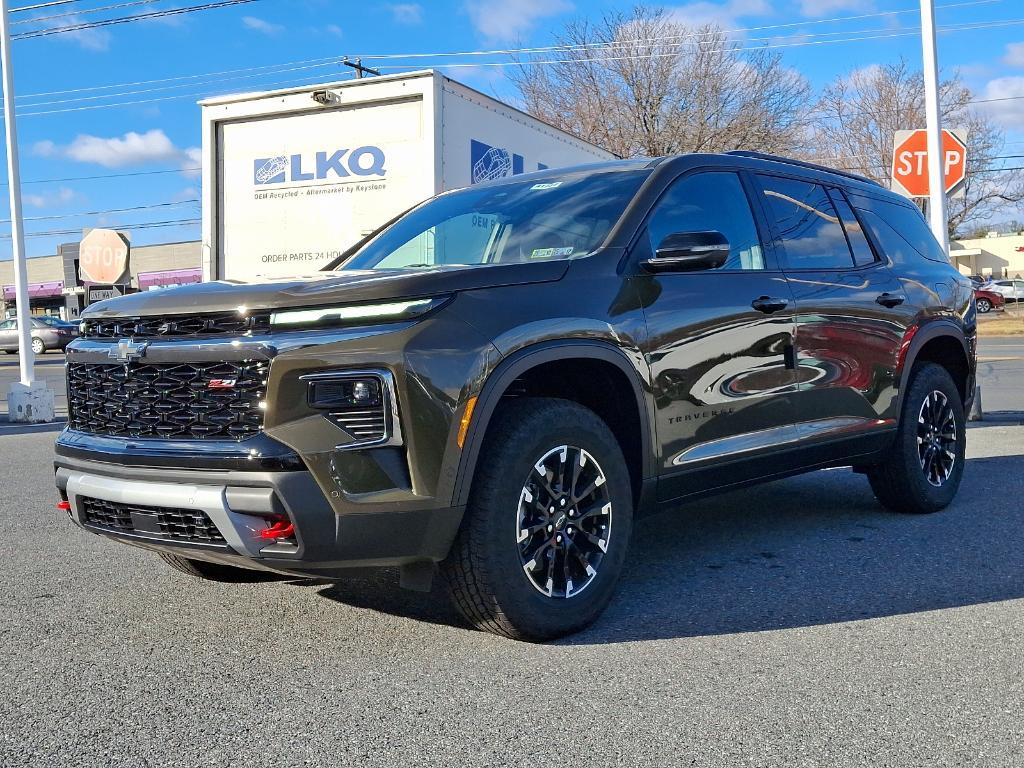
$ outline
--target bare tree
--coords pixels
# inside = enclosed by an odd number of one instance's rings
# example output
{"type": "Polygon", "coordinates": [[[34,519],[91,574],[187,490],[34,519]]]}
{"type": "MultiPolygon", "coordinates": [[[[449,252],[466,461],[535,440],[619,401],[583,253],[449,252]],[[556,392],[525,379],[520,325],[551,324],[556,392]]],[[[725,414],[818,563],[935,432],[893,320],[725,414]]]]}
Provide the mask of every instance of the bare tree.
{"type": "MultiPolygon", "coordinates": [[[[841,77],[825,88],[815,111],[811,154],[815,160],[863,174],[888,186],[892,159],[894,135],[897,130],[925,126],[923,78],[921,72],[912,70],[904,60],[895,63],[859,69],[841,77]]],[[[1024,179],[1018,171],[1000,171],[999,157],[1004,145],[1003,134],[989,118],[970,107],[973,96],[958,75],[939,84],[943,126],[964,129],[968,135],[967,177],[963,197],[950,199],[948,205],[950,234],[978,228],[982,223],[1024,199],[1024,179]]]]}
{"type": "Polygon", "coordinates": [[[611,13],[595,24],[583,19],[569,23],[558,37],[558,47],[523,61],[512,76],[530,113],[622,156],[655,156],[686,152],[712,152],[738,148],[788,153],[806,134],[810,86],[800,74],[784,66],[779,55],[765,51],[744,52],[718,26],[689,27],[673,20],[664,10],[640,6],[627,13],[611,13]]]}

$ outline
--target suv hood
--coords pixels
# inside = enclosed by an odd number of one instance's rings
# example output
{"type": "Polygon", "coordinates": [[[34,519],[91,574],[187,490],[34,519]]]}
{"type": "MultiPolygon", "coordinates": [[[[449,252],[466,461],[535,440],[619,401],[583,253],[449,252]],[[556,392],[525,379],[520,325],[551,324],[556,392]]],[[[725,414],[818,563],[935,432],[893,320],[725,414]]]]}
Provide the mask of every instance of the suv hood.
{"type": "Polygon", "coordinates": [[[251,281],[225,280],[194,284],[164,290],[140,292],[96,303],[83,312],[83,317],[112,317],[199,313],[231,310],[244,306],[251,310],[322,306],[440,295],[473,289],[556,281],[566,273],[569,260],[545,262],[471,266],[449,266],[420,269],[372,270],[344,270],[316,273],[306,276],[251,281]]]}

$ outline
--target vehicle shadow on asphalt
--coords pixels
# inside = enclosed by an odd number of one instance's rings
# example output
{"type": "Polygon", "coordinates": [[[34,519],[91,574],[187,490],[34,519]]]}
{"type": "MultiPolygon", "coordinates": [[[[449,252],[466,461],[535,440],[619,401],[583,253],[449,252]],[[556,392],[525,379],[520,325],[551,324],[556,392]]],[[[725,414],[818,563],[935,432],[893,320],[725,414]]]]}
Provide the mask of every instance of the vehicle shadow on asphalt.
{"type": "MultiPolygon", "coordinates": [[[[592,627],[559,643],[583,645],[766,631],[892,616],[1024,597],[1024,504],[1024,455],[969,460],[958,499],[945,511],[932,515],[899,515],[887,512],[877,504],[864,477],[845,469],[813,473],[683,505],[678,511],[645,517],[637,523],[625,574],[611,606],[592,627]],[[994,486],[1001,489],[996,499],[987,492],[994,486]]],[[[393,572],[331,584],[319,593],[332,600],[424,621],[466,626],[447,600],[438,578],[430,595],[401,590],[393,572]]]]}

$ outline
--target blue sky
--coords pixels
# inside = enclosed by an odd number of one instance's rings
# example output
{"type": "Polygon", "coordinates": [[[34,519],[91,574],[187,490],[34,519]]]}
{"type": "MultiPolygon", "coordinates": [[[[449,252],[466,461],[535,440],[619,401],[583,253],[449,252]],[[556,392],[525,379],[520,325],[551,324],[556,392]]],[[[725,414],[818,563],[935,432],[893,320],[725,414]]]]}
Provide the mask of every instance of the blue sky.
{"type": "MultiPolygon", "coordinates": [[[[450,0],[360,4],[338,0],[260,0],[228,8],[13,42],[23,180],[23,190],[28,233],[199,218],[197,165],[201,112],[195,101],[202,96],[348,78],[339,65],[317,59],[362,55],[366,63],[408,69],[455,62],[472,65],[446,69],[448,75],[501,98],[515,99],[501,67],[480,66],[501,56],[429,58],[412,61],[373,59],[382,54],[456,52],[548,44],[563,23],[577,16],[597,17],[611,9],[627,10],[633,3],[608,0],[450,0]],[[74,213],[109,211],[137,206],[159,206],[143,210],[69,217],[74,213]]],[[[918,0],[705,0],[664,6],[683,22],[717,21],[749,45],[772,45],[818,89],[840,73],[905,57],[912,62],[920,61],[918,0]],[[855,19],[889,10],[900,13],[855,19]]],[[[1024,95],[1024,5],[1018,0],[936,0],[939,27],[986,26],[941,33],[939,59],[944,71],[958,69],[979,99],[1024,95]]],[[[127,0],[86,0],[33,12],[35,16],[78,13],[28,24],[30,13],[12,14],[13,32],[195,4],[200,0],[160,0],[106,12],[89,11],[127,0]]],[[[1006,154],[1024,154],[1024,99],[993,102],[985,106],[1007,133],[1006,154]]],[[[198,239],[198,224],[136,231],[131,238],[136,244],[198,239]]],[[[52,254],[57,243],[78,240],[77,234],[28,239],[29,256],[52,254]]],[[[9,240],[0,240],[0,258],[10,258],[9,240]]],[[[13,0],[12,6],[35,4],[36,0],[13,0]]]]}

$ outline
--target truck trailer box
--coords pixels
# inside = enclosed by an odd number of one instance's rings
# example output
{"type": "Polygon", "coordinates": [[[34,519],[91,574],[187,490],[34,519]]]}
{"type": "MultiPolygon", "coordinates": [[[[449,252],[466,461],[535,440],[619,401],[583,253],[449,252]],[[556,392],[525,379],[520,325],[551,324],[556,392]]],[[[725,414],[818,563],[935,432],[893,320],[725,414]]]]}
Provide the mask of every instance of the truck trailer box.
{"type": "MultiPolygon", "coordinates": [[[[306,274],[317,270],[391,218],[435,194],[490,179],[538,170],[612,159],[612,154],[432,70],[285,90],[220,97],[201,102],[203,126],[203,200],[202,235],[204,279],[241,279],[306,274]]],[[[409,257],[429,261],[430,253],[409,257]]]]}

